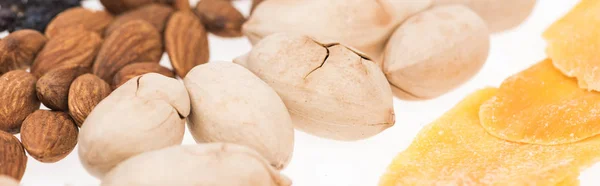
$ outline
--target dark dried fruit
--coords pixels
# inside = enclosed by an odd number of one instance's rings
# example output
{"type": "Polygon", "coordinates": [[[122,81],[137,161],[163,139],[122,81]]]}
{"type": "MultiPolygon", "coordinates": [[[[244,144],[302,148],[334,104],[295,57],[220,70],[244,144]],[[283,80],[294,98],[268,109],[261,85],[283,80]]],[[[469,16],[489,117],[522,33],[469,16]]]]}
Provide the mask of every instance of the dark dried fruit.
{"type": "Polygon", "coordinates": [[[40,102],[36,96],[35,87],[37,79],[29,73],[23,70],[15,70],[0,76],[0,130],[12,133],[18,133],[22,123],[25,118],[40,107],[40,102]]]}
{"type": "Polygon", "coordinates": [[[23,0],[24,5],[18,8],[10,9],[17,13],[17,18],[12,25],[8,25],[8,30],[11,32],[18,30],[27,29],[34,29],[39,31],[44,32],[47,25],[53,18],[61,12],[65,10],[73,7],[80,6],[80,0],[23,0]]]}
{"type": "Polygon", "coordinates": [[[158,73],[168,77],[175,78],[175,74],[170,70],[164,67],[157,63],[151,62],[143,62],[139,63],[135,63],[128,65],[123,68],[115,75],[114,79],[112,86],[114,90],[131,79],[138,76],[148,73],[158,73]]]}
{"type": "Polygon", "coordinates": [[[158,31],[162,33],[164,29],[166,23],[169,17],[174,10],[172,7],[162,4],[149,4],[131,11],[129,11],[117,17],[110,25],[106,30],[105,36],[107,36],[119,27],[128,22],[134,20],[142,20],[146,21],[154,26],[158,31]]]}
{"type": "Polygon", "coordinates": [[[37,81],[36,88],[37,96],[42,103],[47,107],[54,110],[63,111],[68,111],[68,98],[69,88],[72,82],[79,76],[89,72],[90,71],[89,67],[81,66],[67,66],[55,69],[49,72],[44,75],[37,81]]]}
{"type": "Polygon", "coordinates": [[[34,30],[23,30],[14,32],[9,35],[0,41],[0,74],[2,74],[12,70],[17,70],[29,68],[29,67],[35,58],[38,53],[46,43],[47,39],[40,33],[34,30]]]}
{"type": "Polygon", "coordinates": [[[26,168],[27,160],[27,156],[26,158],[25,152],[21,143],[16,137],[6,132],[0,131],[0,175],[6,175],[14,178],[17,180],[21,180],[22,177],[26,168]]]}
{"type": "Polygon", "coordinates": [[[102,46],[94,63],[92,71],[96,75],[104,80],[108,83],[112,83],[114,75],[122,68],[129,64],[137,62],[159,62],[163,52],[162,38],[158,31],[148,22],[140,20],[134,20],[126,23],[114,31],[114,34],[109,35],[102,46]]]}
{"type": "Polygon", "coordinates": [[[98,77],[92,74],[85,74],[75,79],[71,85],[69,91],[68,103],[69,109],[69,113],[75,122],[80,128],[83,122],[96,105],[111,93],[111,89],[109,85],[104,81],[98,77]]]}
{"type": "Polygon", "coordinates": [[[208,31],[216,35],[224,37],[237,37],[242,36],[242,25],[246,20],[244,16],[234,7],[230,1],[222,0],[201,0],[196,6],[195,11],[208,31]]]}
{"type": "Polygon", "coordinates": [[[173,67],[178,76],[183,78],[193,67],[206,63],[209,59],[209,50],[207,34],[201,22],[192,12],[181,11],[172,15],[167,25],[164,37],[165,37],[165,46],[173,67]]]}
{"type": "Polygon", "coordinates": [[[56,162],[67,156],[74,148],[77,143],[78,129],[68,114],[63,112],[44,110],[37,110],[26,118],[21,129],[21,139],[24,147],[30,156],[41,162],[48,163],[56,162]]]}

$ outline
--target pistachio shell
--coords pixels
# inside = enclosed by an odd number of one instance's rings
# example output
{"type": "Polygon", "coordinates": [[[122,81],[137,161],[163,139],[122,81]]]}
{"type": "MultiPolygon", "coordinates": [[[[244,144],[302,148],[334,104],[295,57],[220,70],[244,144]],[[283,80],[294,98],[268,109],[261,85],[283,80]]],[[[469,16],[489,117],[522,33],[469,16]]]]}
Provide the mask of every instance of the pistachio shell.
{"type": "Polygon", "coordinates": [[[269,35],[280,32],[287,32],[307,35],[315,38],[320,41],[331,40],[356,48],[372,58],[378,59],[384,48],[385,43],[396,27],[408,17],[429,7],[432,0],[405,1],[401,0],[308,0],[303,1],[293,0],[269,0],[261,3],[252,13],[248,21],[243,25],[243,33],[255,44],[261,39],[269,35]]]}
{"type": "Polygon", "coordinates": [[[80,131],[79,142],[79,156],[84,167],[93,175],[99,178],[103,177],[107,172],[119,163],[130,157],[144,152],[163,148],[181,143],[183,138],[185,118],[189,113],[189,97],[183,84],[175,79],[153,73],[149,73],[130,80],[112,93],[97,105],[84,122],[80,131]]]}
{"type": "Polygon", "coordinates": [[[482,19],[486,21],[488,27],[491,32],[499,32],[513,28],[520,24],[529,16],[536,4],[536,0],[433,0],[435,5],[448,5],[459,4],[467,6],[479,15],[482,19]]]}
{"type": "Polygon", "coordinates": [[[274,34],[260,41],[247,56],[238,58],[235,62],[243,65],[275,89],[286,105],[292,118],[294,125],[300,129],[318,136],[341,140],[357,140],[372,136],[393,125],[395,120],[392,102],[392,95],[390,87],[384,75],[376,64],[340,44],[321,44],[305,36],[289,34],[274,34]]]}
{"type": "Polygon", "coordinates": [[[391,37],[384,54],[383,69],[395,95],[403,99],[427,99],[439,96],[457,87],[468,80],[479,71],[487,59],[489,47],[489,35],[485,22],[475,13],[465,6],[459,5],[449,5],[447,6],[437,6],[411,17],[402,24],[391,37]]]}
{"type": "Polygon", "coordinates": [[[198,185],[217,186],[291,186],[291,181],[268,165],[268,162],[261,157],[257,152],[246,147],[232,144],[220,143],[211,143],[207,144],[201,144],[171,147],[160,150],[145,153],[131,158],[120,164],[107,175],[102,181],[102,186],[112,186],[131,185],[142,186],[165,185],[192,186],[198,185]]]}
{"type": "Polygon", "coordinates": [[[192,108],[188,123],[191,134],[198,143],[215,142],[226,142],[245,145],[259,151],[276,169],[282,169],[291,160],[294,144],[294,131],[290,116],[282,100],[272,88],[251,72],[237,64],[225,62],[215,62],[197,66],[192,69],[183,81],[189,91],[192,108]]]}

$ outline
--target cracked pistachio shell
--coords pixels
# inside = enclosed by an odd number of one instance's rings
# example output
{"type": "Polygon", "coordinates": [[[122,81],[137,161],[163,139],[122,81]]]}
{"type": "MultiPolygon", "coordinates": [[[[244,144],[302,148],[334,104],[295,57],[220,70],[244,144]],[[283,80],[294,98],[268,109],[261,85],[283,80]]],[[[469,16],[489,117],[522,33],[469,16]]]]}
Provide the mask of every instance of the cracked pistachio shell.
{"type": "Polygon", "coordinates": [[[260,41],[249,54],[236,59],[236,63],[241,64],[254,73],[273,88],[279,95],[286,105],[296,127],[311,134],[327,138],[341,140],[354,140],[363,139],[374,135],[393,125],[395,120],[390,86],[380,68],[374,63],[340,44],[322,44],[306,36],[287,34],[273,34],[260,41]]]}
{"type": "Polygon", "coordinates": [[[384,54],[383,69],[395,95],[402,99],[412,100],[434,98],[452,90],[467,81],[479,71],[487,59],[489,47],[489,33],[485,22],[475,13],[465,6],[459,5],[450,5],[448,6],[437,6],[411,17],[402,24],[391,37],[384,54]]]}
{"type": "Polygon", "coordinates": [[[192,107],[188,123],[191,134],[198,143],[215,142],[226,142],[244,145],[259,151],[276,169],[283,169],[291,159],[294,145],[294,132],[291,118],[282,100],[272,88],[251,72],[239,65],[228,62],[214,62],[198,66],[191,70],[185,78],[184,83],[188,90],[192,107]]]}
{"type": "Polygon", "coordinates": [[[183,138],[185,125],[185,118],[189,113],[190,108],[189,97],[185,88],[178,80],[154,73],[150,73],[132,79],[114,91],[97,105],[84,122],[81,128],[79,138],[79,157],[85,169],[94,176],[101,178],[117,164],[131,157],[144,152],[164,148],[169,146],[181,144],[183,138]]]}
{"type": "Polygon", "coordinates": [[[531,13],[536,4],[536,0],[433,0],[434,5],[446,5],[459,4],[467,6],[479,15],[482,19],[486,21],[488,27],[491,32],[499,32],[514,28],[523,22],[531,13]]]}
{"type": "Polygon", "coordinates": [[[255,151],[247,147],[233,144],[223,143],[210,143],[206,144],[200,144],[170,147],[160,150],[144,153],[129,159],[120,164],[107,175],[102,181],[102,186],[116,186],[129,185],[144,186],[167,185],[190,186],[289,186],[292,184],[290,180],[271,167],[268,162],[255,151]]]}
{"type": "MultiPolygon", "coordinates": [[[[243,27],[243,32],[254,45],[261,39],[269,35],[280,32],[286,32],[306,35],[321,41],[329,40],[338,42],[357,49],[365,53],[370,57],[377,59],[379,58],[389,37],[397,26],[408,17],[427,8],[431,5],[431,0],[408,1],[404,0],[308,0],[301,1],[294,0],[271,0],[262,2],[254,11],[243,27]]],[[[375,61],[379,63],[380,59],[375,61]]]]}

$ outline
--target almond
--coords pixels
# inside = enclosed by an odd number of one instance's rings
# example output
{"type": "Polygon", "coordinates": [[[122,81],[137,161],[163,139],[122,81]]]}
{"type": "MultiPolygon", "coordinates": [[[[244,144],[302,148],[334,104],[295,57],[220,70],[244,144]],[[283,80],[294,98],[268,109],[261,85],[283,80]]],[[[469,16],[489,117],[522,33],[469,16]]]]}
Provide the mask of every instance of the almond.
{"type": "Polygon", "coordinates": [[[81,126],[83,122],[96,105],[111,93],[111,89],[109,85],[104,81],[98,77],[92,74],[85,74],[75,79],[71,85],[69,91],[68,103],[69,113],[77,125],[81,126]]]}
{"type": "Polygon", "coordinates": [[[180,11],[172,15],[167,25],[165,33],[165,41],[166,49],[173,67],[177,75],[183,78],[195,66],[206,63],[209,59],[209,50],[207,34],[200,20],[191,12],[180,11]]]}
{"type": "Polygon", "coordinates": [[[36,88],[37,96],[42,103],[47,107],[54,110],[64,111],[68,111],[68,98],[69,88],[74,79],[81,75],[90,72],[89,67],[81,66],[68,66],[64,67],[57,68],[49,72],[44,75],[38,80],[36,84],[36,88]]]}
{"type": "Polygon", "coordinates": [[[160,3],[165,4],[172,5],[179,10],[183,10],[190,9],[189,2],[188,0],[100,0],[100,1],[108,11],[114,14],[120,14],[129,10],[135,9],[142,6],[153,3],[160,3]]]}
{"type": "Polygon", "coordinates": [[[78,129],[68,114],[63,112],[44,110],[37,110],[26,118],[21,129],[21,139],[24,147],[30,156],[41,162],[48,163],[56,162],[67,156],[74,148],[77,143],[78,129]]]}
{"type": "Polygon", "coordinates": [[[168,77],[175,78],[175,74],[171,70],[164,67],[157,63],[149,62],[136,63],[128,65],[121,69],[115,76],[113,80],[113,89],[117,88],[129,80],[135,77],[148,73],[152,73],[152,72],[161,74],[168,77]]]}
{"type": "Polygon", "coordinates": [[[172,7],[162,4],[149,4],[131,11],[130,11],[118,16],[112,24],[106,29],[105,36],[109,35],[119,27],[128,22],[134,20],[142,20],[146,21],[154,26],[158,31],[162,33],[164,29],[166,23],[169,17],[174,10],[172,7]]]}
{"type": "Polygon", "coordinates": [[[0,130],[12,133],[18,133],[22,123],[25,118],[40,107],[40,103],[36,96],[35,87],[37,79],[29,73],[23,70],[14,70],[16,71],[11,71],[1,76],[0,77],[0,130]]]}
{"type": "Polygon", "coordinates": [[[67,10],[57,15],[49,24],[46,29],[45,33],[48,38],[51,38],[57,35],[61,32],[67,29],[74,27],[81,27],[89,31],[94,32],[101,35],[113,20],[113,16],[109,13],[105,11],[96,11],[78,7],[67,10]]]}
{"type": "Polygon", "coordinates": [[[97,33],[88,31],[81,29],[70,29],[50,39],[38,55],[31,68],[31,72],[38,78],[55,68],[66,66],[75,66],[77,65],[87,67],[91,66],[95,58],[102,43],[102,38],[97,33]]]}
{"type": "Polygon", "coordinates": [[[0,74],[2,74],[12,70],[16,70],[29,68],[34,59],[37,54],[47,42],[47,39],[40,33],[34,30],[21,30],[12,33],[0,41],[0,74]]]}
{"type": "Polygon", "coordinates": [[[237,37],[242,36],[242,25],[246,20],[244,16],[234,7],[230,1],[222,0],[201,0],[196,6],[195,10],[197,15],[198,15],[208,31],[219,36],[226,37],[237,37]]]}
{"type": "Polygon", "coordinates": [[[116,29],[113,34],[109,35],[102,46],[92,69],[93,73],[104,80],[108,83],[113,82],[113,78],[117,71],[129,64],[136,62],[159,62],[163,52],[163,48],[161,35],[159,33],[151,24],[141,20],[133,20],[116,29]]]}
{"type": "Polygon", "coordinates": [[[0,175],[6,175],[11,177],[17,180],[21,180],[22,177],[26,168],[27,160],[27,156],[26,158],[25,152],[22,145],[16,137],[6,132],[0,131],[0,146],[3,148],[0,148],[0,164],[1,166],[0,171],[0,175]]]}

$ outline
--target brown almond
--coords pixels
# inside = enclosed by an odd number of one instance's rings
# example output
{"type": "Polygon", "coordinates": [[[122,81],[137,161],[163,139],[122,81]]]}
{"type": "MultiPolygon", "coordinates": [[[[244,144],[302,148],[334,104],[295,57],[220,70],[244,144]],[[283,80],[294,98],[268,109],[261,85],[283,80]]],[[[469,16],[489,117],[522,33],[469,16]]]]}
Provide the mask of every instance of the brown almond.
{"type": "Polygon", "coordinates": [[[81,27],[86,30],[102,35],[107,27],[114,20],[113,16],[109,13],[105,11],[98,11],[87,9],[80,7],[76,7],[67,10],[57,15],[49,24],[46,29],[45,34],[48,38],[52,38],[53,36],[57,35],[61,32],[68,29],[72,29],[72,27],[81,27]]]}
{"type": "Polygon", "coordinates": [[[68,114],[64,112],[45,110],[37,110],[26,118],[21,128],[21,139],[24,147],[30,156],[41,162],[48,163],[56,162],[67,156],[74,148],[77,143],[78,129],[68,114]]]}
{"type": "Polygon", "coordinates": [[[70,87],[68,101],[69,113],[77,125],[81,127],[83,122],[96,105],[111,93],[111,89],[109,85],[103,80],[96,76],[92,74],[85,74],[80,76],[74,80],[70,87]]]}
{"type": "Polygon", "coordinates": [[[0,74],[2,74],[12,70],[28,69],[38,52],[40,51],[47,41],[46,37],[40,33],[34,30],[20,30],[10,34],[0,41],[0,74]]]}
{"type": "Polygon", "coordinates": [[[134,20],[142,20],[146,21],[151,24],[161,33],[163,32],[166,23],[169,17],[174,10],[172,7],[162,4],[149,4],[131,11],[125,13],[118,16],[112,24],[106,29],[105,36],[109,35],[119,27],[128,22],[134,20]]]}
{"type": "Polygon", "coordinates": [[[126,12],[126,11],[135,9],[151,3],[160,3],[164,4],[171,5],[180,10],[190,9],[188,0],[100,0],[100,1],[106,9],[110,12],[114,14],[120,14],[126,12]],[[187,2],[187,7],[186,5],[187,2]]]}
{"type": "Polygon", "coordinates": [[[25,118],[40,107],[40,103],[36,95],[35,87],[37,79],[29,73],[23,70],[15,70],[0,76],[0,130],[12,133],[18,133],[22,123],[25,118]]]}
{"type": "Polygon", "coordinates": [[[81,29],[69,29],[62,33],[53,37],[48,42],[40,52],[36,58],[31,68],[31,72],[38,78],[55,68],[67,66],[79,66],[90,67],[92,64],[94,59],[98,53],[99,49],[102,44],[102,38],[97,33],[81,29]]]}
{"type": "Polygon", "coordinates": [[[207,34],[201,22],[192,12],[180,11],[172,15],[167,25],[165,33],[165,46],[172,65],[177,75],[183,78],[195,66],[208,62],[209,58],[209,50],[207,34]]]}
{"type": "Polygon", "coordinates": [[[6,175],[11,177],[17,180],[21,180],[22,177],[26,168],[27,160],[27,156],[26,158],[25,152],[21,143],[16,137],[11,134],[1,131],[0,132],[0,175],[6,175]]]}
{"type": "Polygon", "coordinates": [[[242,36],[242,25],[246,20],[244,16],[236,9],[230,1],[224,0],[201,0],[196,6],[195,11],[208,31],[216,35],[224,37],[237,37],[242,36]]]}
{"type": "Polygon", "coordinates": [[[36,86],[36,90],[38,99],[47,107],[53,110],[64,111],[68,111],[68,98],[69,88],[74,79],[90,71],[89,67],[81,66],[66,66],[57,68],[49,72],[44,75],[37,81],[36,86]]]}
{"type": "Polygon", "coordinates": [[[114,90],[129,80],[135,77],[148,73],[158,73],[168,77],[175,78],[175,74],[169,69],[164,67],[157,63],[149,62],[144,62],[140,63],[134,63],[126,66],[119,71],[114,77],[112,86],[114,90]]]}
{"type": "Polygon", "coordinates": [[[163,48],[161,35],[159,33],[151,24],[141,20],[133,20],[116,29],[113,34],[109,35],[102,46],[93,66],[92,70],[94,74],[106,81],[108,83],[112,83],[114,75],[122,68],[129,64],[137,62],[159,62],[163,52],[163,48]]]}

